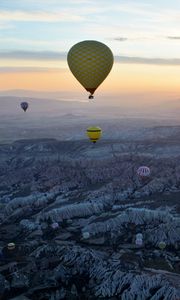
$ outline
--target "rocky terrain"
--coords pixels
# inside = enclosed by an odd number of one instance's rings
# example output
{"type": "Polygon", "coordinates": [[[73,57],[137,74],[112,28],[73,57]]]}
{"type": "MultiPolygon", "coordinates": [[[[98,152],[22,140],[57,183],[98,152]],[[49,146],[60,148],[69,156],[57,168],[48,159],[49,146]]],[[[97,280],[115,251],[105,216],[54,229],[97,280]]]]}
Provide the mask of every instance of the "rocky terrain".
{"type": "Polygon", "coordinates": [[[0,149],[0,245],[2,252],[8,243],[13,242],[17,245],[13,256],[6,258],[2,257],[0,263],[0,299],[36,299],[40,300],[49,299],[53,300],[66,299],[111,299],[134,300],[176,300],[180,299],[180,180],[180,126],[162,127],[157,126],[150,129],[144,128],[137,134],[133,136],[132,131],[121,137],[106,138],[93,145],[87,140],[61,141],[54,139],[32,139],[20,140],[7,144],[1,144],[0,149]],[[151,170],[151,177],[146,180],[140,180],[135,172],[140,165],[147,165],[151,170]],[[137,233],[143,234],[143,244],[138,246],[134,241],[137,233]],[[165,242],[165,248],[160,250],[159,243],[165,242]]]}

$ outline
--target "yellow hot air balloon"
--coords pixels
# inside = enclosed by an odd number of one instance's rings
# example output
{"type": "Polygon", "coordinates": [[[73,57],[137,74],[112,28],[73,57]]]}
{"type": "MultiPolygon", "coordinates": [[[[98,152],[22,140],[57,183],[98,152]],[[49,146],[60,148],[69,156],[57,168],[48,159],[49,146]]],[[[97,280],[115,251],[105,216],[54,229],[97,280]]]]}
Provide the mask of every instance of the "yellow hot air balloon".
{"type": "Polygon", "coordinates": [[[108,75],[112,68],[114,60],[112,52],[109,47],[102,43],[97,41],[91,40],[86,40],[76,44],[69,50],[67,58],[68,64],[71,71],[75,77],[81,84],[90,94],[89,99],[92,99],[95,91],[108,75]]]}
{"type": "Polygon", "coordinates": [[[98,127],[92,126],[94,127],[89,127],[87,130],[87,135],[92,142],[95,143],[100,139],[102,132],[102,131],[100,127],[98,127]]]}

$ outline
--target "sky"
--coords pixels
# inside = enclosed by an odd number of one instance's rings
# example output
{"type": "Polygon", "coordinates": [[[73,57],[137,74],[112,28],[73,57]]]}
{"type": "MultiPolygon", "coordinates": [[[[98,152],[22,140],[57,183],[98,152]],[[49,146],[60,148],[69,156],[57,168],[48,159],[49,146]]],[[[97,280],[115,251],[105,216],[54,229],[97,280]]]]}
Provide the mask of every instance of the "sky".
{"type": "Polygon", "coordinates": [[[115,57],[115,62],[111,73],[98,89],[97,94],[102,95],[106,94],[118,97],[123,94],[134,95],[142,95],[150,101],[153,95],[158,95],[159,99],[169,98],[176,99],[180,94],[180,0],[130,0],[65,0],[0,0],[0,90],[22,89],[26,90],[59,91],[73,92],[84,97],[86,93],[70,72],[66,60],[68,50],[77,42],[85,40],[99,40],[110,47],[115,57]]]}

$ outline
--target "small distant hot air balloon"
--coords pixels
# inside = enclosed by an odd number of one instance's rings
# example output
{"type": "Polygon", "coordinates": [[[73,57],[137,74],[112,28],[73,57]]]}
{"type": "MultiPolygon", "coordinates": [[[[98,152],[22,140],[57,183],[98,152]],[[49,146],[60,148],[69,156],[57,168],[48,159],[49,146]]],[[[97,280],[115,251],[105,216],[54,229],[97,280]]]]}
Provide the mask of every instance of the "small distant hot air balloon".
{"type": "Polygon", "coordinates": [[[95,91],[98,87],[105,79],[108,75],[112,68],[114,60],[113,54],[109,47],[102,43],[97,41],[91,40],[86,40],[76,44],[69,50],[67,58],[68,64],[70,69],[72,73],[75,77],[80,83],[90,94],[89,99],[93,99],[93,95],[95,91]]]}
{"type": "Polygon", "coordinates": [[[143,234],[141,233],[137,233],[136,235],[136,239],[143,239],[143,234]]]}
{"type": "Polygon", "coordinates": [[[143,244],[143,240],[141,239],[137,239],[136,238],[135,243],[137,246],[142,246],[143,244]]]}
{"type": "Polygon", "coordinates": [[[27,102],[21,102],[21,104],[20,104],[22,109],[23,109],[25,113],[28,107],[29,106],[27,102]]]}
{"type": "Polygon", "coordinates": [[[10,260],[14,258],[18,252],[18,247],[16,247],[15,243],[12,242],[8,243],[4,248],[3,246],[2,253],[2,254],[4,258],[9,260],[10,258],[10,260]]]}
{"type": "Polygon", "coordinates": [[[92,142],[95,143],[100,139],[102,132],[102,131],[100,127],[89,127],[87,130],[87,135],[92,142]]]}
{"type": "Polygon", "coordinates": [[[159,241],[158,247],[162,250],[164,250],[166,247],[166,243],[162,241],[160,243],[159,241]]]}
{"type": "Polygon", "coordinates": [[[143,237],[142,233],[138,233],[137,235],[136,233],[136,237],[135,244],[138,246],[142,246],[143,244],[143,237]]]}
{"type": "Polygon", "coordinates": [[[59,224],[56,222],[55,222],[51,224],[52,229],[58,229],[59,228],[59,224]]]}
{"type": "Polygon", "coordinates": [[[89,232],[84,232],[82,233],[83,239],[89,239],[90,235],[89,232]]]}
{"type": "Polygon", "coordinates": [[[147,178],[149,177],[151,172],[149,167],[145,166],[140,166],[142,167],[139,167],[137,171],[137,175],[142,179],[147,178]]]}
{"type": "Polygon", "coordinates": [[[7,247],[9,251],[10,250],[14,250],[15,248],[15,243],[8,243],[7,247]]]}

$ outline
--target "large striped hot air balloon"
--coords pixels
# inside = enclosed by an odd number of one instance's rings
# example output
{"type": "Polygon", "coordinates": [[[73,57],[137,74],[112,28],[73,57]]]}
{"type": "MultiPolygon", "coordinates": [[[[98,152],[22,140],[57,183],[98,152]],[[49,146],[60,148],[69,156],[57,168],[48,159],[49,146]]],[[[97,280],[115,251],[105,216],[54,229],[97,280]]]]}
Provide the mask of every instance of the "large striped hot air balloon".
{"type": "Polygon", "coordinates": [[[97,41],[91,40],[86,40],[76,44],[69,50],[67,58],[68,64],[71,71],[75,77],[80,83],[90,94],[89,99],[92,99],[95,91],[98,87],[104,80],[112,69],[114,59],[112,52],[109,47],[102,43],[97,41]]]}
{"type": "Polygon", "coordinates": [[[102,132],[101,128],[99,127],[98,127],[92,126],[94,127],[89,127],[86,132],[87,134],[87,135],[92,142],[95,143],[100,139],[102,132]]]}

